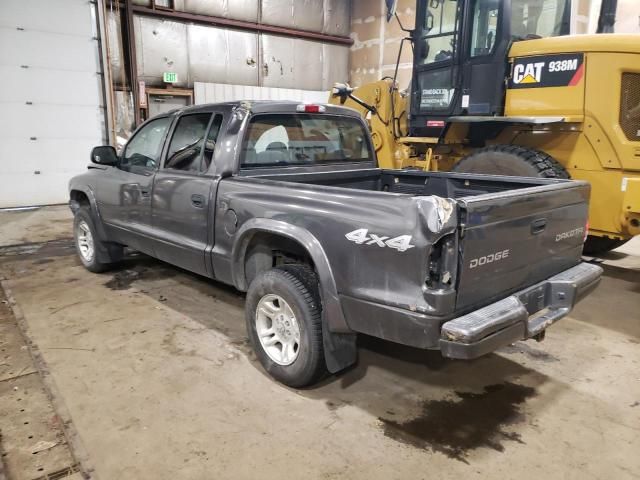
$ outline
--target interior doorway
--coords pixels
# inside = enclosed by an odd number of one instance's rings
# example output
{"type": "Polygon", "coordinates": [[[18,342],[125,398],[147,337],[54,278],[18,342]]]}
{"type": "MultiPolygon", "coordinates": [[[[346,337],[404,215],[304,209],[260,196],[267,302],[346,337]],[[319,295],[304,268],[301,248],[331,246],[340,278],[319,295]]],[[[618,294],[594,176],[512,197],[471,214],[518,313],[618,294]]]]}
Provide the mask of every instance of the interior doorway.
{"type": "Polygon", "coordinates": [[[159,114],[168,112],[177,108],[188,106],[193,104],[193,91],[189,89],[159,89],[149,88],[146,90],[147,98],[146,118],[151,118],[159,114]]]}

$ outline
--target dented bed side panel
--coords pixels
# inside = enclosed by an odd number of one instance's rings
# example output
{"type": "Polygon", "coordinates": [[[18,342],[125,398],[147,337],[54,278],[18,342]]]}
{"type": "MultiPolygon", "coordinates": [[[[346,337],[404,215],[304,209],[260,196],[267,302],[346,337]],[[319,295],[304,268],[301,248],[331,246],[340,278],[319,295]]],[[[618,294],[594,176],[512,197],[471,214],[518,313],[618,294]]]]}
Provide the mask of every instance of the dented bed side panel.
{"type": "MultiPolygon", "coordinates": [[[[233,210],[237,216],[237,231],[243,230],[243,225],[255,218],[270,219],[309,233],[321,245],[331,270],[338,295],[351,297],[423,313],[444,314],[426,300],[423,289],[428,269],[429,256],[433,245],[440,239],[455,232],[458,224],[456,200],[430,196],[416,197],[401,194],[279,181],[261,178],[233,177],[220,182],[217,203],[227,210],[233,210]]],[[[232,257],[231,253],[239,239],[235,232],[229,233],[224,225],[224,214],[216,214],[216,245],[214,249],[214,271],[221,272],[241,267],[226,268],[223,264],[232,257]]],[[[236,273],[234,284],[241,286],[236,273]]]]}

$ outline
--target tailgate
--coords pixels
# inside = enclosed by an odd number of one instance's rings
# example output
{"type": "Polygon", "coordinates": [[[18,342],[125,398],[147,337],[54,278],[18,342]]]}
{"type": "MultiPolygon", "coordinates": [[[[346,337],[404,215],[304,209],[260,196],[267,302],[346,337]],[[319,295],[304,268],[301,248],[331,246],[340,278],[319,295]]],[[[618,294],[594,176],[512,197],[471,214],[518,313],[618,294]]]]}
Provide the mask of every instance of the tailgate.
{"type": "Polygon", "coordinates": [[[569,181],[554,184],[458,199],[463,227],[460,245],[461,253],[456,310],[484,304],[547,278],[580,262],[588,215],[588,203],[590,188],[586,182],[569,181]]]}

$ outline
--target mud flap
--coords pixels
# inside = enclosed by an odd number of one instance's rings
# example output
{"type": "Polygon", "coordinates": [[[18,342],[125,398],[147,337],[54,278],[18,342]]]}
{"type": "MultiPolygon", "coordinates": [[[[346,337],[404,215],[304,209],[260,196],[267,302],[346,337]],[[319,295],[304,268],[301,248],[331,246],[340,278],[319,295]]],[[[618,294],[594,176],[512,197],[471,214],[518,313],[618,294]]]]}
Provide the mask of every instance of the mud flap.
{"type": "Polygon", "coordinates": [[[113,243],[100,241],[101,242],[95,242],[96,248],[96,255],[99,262],[104,263],[112,263],[117,262],[122,260],[124,256],[123,248],[118,245],[113,243]]]}
{"type": "Polygon", "coordinates": [[[326,366],[329,372],[333,374],[345,369],[350,366],[356,363],[357,357],[357,350],[356,343],[357,335],[354,333],[332,333],[327,326],[325,321],[323,321],[323,342],[326,366]]]}

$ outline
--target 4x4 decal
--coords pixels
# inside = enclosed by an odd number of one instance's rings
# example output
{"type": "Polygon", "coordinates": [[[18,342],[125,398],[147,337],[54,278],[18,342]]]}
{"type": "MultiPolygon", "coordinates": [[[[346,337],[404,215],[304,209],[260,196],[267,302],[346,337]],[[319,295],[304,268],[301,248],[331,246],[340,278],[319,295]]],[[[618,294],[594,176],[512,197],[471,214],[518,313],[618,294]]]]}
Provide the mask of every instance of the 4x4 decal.
{"type": "Polygon", "coordinates": [[[408,235],[402,235],[391,238],[388,236],[374,234],[367,231],[369,229],[361,228],[345,234],[345,237],[349,240],[360,245],[376,245],[380,247],[388,247],[403,252],[415,246],[411,244],[412,236],[408,235]]]}

